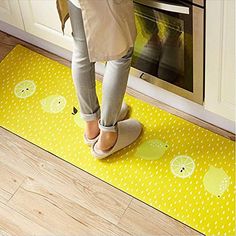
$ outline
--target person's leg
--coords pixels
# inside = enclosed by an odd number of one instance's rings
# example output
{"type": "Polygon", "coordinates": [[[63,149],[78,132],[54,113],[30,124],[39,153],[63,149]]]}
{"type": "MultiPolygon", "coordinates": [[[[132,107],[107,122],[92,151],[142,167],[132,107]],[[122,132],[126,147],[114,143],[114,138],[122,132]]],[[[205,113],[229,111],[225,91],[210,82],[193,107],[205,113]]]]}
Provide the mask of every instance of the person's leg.
{"type": "Polygon", "coordinates": [[[131,63],[132,56],[134,48],[132,46],[124,57],[116,60],[112,60],[107,62],[104,76],[103,80],[102,91],[103,96],[102,100],[101,119],[99,121],[100,134],[99,139],[97,145],[98,148],[104,151],[110,149],[115,143],[117,139],[117,121],[118,117],[122,104],[127,85],[128,79],[131,63]]]}
{"type": "Polygon", "coordinates": [[[70,18],[71,25],[72,29],[73,48],[71,68],[72,70],[72,76],[76,91],[80,107],[80,112],[81,118],[85,119],[86,125],[86,136],[91,139],[97,136],[100,131],[98,125],[98,120],[100,117],[100,108],[98,99],[96,94],[95,71],[95,62],[90,62],[89,60],[88,51],[84,29],[82,16],[81,9],[75,6],[68,0],[68,7],[70,18]]]}

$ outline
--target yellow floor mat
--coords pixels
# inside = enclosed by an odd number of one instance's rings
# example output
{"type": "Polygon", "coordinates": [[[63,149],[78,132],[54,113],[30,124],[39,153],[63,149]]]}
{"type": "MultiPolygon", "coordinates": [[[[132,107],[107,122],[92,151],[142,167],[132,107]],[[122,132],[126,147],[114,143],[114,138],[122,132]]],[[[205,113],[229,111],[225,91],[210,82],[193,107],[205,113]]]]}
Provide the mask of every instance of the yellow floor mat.
{"type": "MultiPolygon", "coordinates": [[[[90,153],[90,149],[83,141],[84,122],[80,119],[78,102],[71,76],[71,68],[56,62],[19,44],[0,62],[1,95],[0,108],[1,112],[0,121],[2,126],[7,129],[80,168],[170,216],[207,235],[234,235],[234,207],[235,159],[234,142],[199,126],[129,95],[125,94],[124,101],[132,107],[131,117],[139,120],[144,126],[144,131],[142,136],[128,147],[103,160],[96,160],[90,153]]],[[[101,105],[102,93],[102,83],[96,79],[98,97],[101,105]]]]}

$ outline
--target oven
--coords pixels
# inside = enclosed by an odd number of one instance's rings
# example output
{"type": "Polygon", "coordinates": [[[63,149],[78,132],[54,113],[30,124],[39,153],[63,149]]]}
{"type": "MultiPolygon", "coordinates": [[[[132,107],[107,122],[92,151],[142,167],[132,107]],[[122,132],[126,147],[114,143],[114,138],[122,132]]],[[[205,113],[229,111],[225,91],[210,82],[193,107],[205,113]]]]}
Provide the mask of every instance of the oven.
{"type": "Polygon", "coordinates": [[[152,84],[163,88],[169,91],[203,105],[204,93],[204,26],[205,0],[134,0],[135,17],[135,21],[137,29],[137,37],[135,42],[131,65],[131,73],[152,84]]]}

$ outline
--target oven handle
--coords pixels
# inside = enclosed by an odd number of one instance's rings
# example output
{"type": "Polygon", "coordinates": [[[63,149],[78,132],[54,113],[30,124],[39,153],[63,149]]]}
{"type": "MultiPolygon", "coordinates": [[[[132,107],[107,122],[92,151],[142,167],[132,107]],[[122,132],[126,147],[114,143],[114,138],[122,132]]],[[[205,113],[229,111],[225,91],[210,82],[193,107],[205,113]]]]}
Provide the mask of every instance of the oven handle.
{"type": "Polygon", "coordinates": [[[188,14],[189,16],[189,7],[182,6],[178,5],[170,4],[161,2],[157,2],[152,0],[135,0],[133,1],[150,7],[152,7],[161,10],[172,12],[183,14],[188,14]]]}

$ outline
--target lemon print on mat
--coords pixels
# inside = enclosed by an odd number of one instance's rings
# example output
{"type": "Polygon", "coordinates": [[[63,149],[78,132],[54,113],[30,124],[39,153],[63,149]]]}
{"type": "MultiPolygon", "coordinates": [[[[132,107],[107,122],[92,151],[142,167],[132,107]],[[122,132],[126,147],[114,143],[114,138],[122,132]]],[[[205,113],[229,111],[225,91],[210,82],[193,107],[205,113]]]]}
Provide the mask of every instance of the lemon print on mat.
{"type": "Polygon", "coordinates": [[[210,166],[209,169],[205,175],[203,181],[204,186],[207,191],[212,194],[218,197],[221,197],[223,193],[227,190],[228,187],[230,182],[229,177],[226,173],[223,168],[217,168],[213,166],[210,166]]]}
{"type": "Polygon", "coordinates": [[[46,112],[52,113],[56,113],[60,112],[64,109],[66,104],[66,100],[63,96],[59,95],[51,95],[41,100],[41,105],[42,109],[46,112]]]}
{"type": "Polygon", "coordinates": [[[72,113],[74,117],[74,121],[80,128],[85,129],[85,121],[81,118],[80,114],[76,108],[74,106],[73,108],[73,113],[72,113]]]}
{"type": "Polygon", "coordinates": [[[184,155],[179,155],[181,156],[177,156],[172,160],[170,165],[172,173],[176,176],[182,178],[186,178],[192,175],[195,168],[195,164],[192,158],[188,156],[184,155]]]}
{"type": "Polygon", "coordinates": [[[22,81],[17,84],[16,85],[14,89],[14,94],[15,92],[16,97],[20,98],[24,98],[24,99],[29,97],[33,95],[36,90],[36,86],[34,82],[31,80],[25,80],[23,81],[22,81]]]}
{"type": "Polygon", "coordinates": [[[164,142],[158,139],[149,139],[140,144],[141,145],[137,147],[135,154],[135,156],[139,157],[143,159],[150,160],[156,160],[161,158],[164,154],[168,148],[168,145],[164,142]]]}

